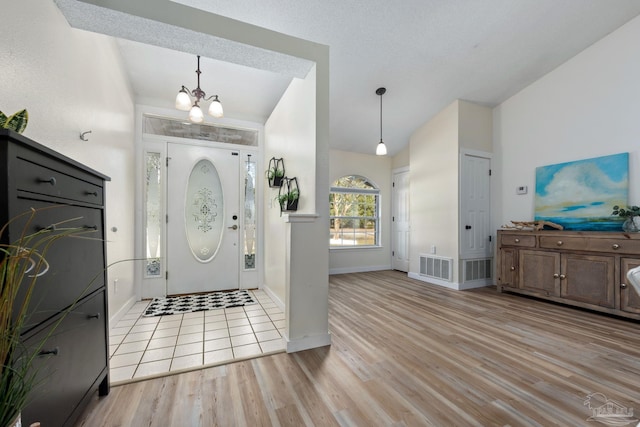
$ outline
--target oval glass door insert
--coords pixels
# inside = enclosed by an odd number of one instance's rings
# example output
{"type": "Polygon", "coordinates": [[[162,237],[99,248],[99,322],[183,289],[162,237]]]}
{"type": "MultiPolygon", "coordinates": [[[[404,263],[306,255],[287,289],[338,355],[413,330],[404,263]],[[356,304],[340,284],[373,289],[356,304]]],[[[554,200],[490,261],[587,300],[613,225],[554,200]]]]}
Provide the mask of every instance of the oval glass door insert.
{"type": "Polygon", "coordinates": [[[222,187],[219,175],[213,163],[205,158],[196,163],[190,174],[187,186],[187,192],[185,200],[185,226],[187,239],[191,252],[199,262],[209,262],[215,257],[219,249],[222,239],[224,219],[224,204],[222,187]]]}

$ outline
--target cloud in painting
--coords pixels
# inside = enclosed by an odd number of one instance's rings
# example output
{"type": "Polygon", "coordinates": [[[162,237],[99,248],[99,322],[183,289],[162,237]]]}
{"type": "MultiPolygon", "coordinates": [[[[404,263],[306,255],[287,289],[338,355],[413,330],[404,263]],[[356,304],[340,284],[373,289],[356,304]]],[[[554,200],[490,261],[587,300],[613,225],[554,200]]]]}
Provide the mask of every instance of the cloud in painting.
{"type": "Polygon", "coordinates": [[[601,217],[610,215],[612,206],[619,204],[626,204],[628,187],[628,177],[626,173],[620,177],[620,169],[615,169],[616,179],[613,178],[595,162],[584,161],[557,165],[557,167],[537,172],[536,205],[536,217],[601,217]]]}

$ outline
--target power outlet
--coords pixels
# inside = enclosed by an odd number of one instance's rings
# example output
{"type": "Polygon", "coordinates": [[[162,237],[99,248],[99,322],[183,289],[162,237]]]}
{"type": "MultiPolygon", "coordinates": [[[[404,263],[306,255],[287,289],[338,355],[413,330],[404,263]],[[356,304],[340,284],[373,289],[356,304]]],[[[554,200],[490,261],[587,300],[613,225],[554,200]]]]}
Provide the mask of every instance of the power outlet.
{"type": "Polygon", "coordinates": [[[527,194],[528,191],[528,187],[526,186],[518,186],[516,189],[516,194],[520,195],[527,194]]]}

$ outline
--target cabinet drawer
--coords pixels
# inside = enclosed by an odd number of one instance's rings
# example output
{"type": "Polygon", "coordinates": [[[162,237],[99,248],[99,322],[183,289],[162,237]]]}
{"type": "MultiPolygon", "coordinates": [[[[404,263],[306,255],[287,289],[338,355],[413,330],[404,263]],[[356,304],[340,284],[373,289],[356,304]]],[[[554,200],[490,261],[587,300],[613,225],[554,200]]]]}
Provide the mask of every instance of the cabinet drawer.
{"type": "Polygon", "coordinates": [[[37,385],[30,397],[29,403],[22,413],[22,425],[29,425],[34,422],[41,422],[43,426],[66,426],[69,418],[87,392],[95,391],[96,383],[107,366],[107,346],[105,328],[106,317],[104,292],[100,292],[84,301],[67,314],[48,339],[45,337],[51,332],[51,328],[59,318],[54,319],[44,328],[24,341],[25,348],[33,349],[46,339],[40,352],[47,353],[36,357],[33,368],[37,371],[37,385]]]}
{"type": "Polygon", "coordinates": [[[556,236],[540,236],[540,248],[553,249],[578,250],[586,250],[589,239],[584,237],[556,236]]]}
{"type": "Polygon", "coordinates": [[[606,252],[640,254],[640,240],[632,240],[621,238],[604,238],[602,239],[590,239],[587,251],[588,250],[602,252],[606,252]]]}
{"type": "MultiPolygon", "coordinates": [[[[44,254],[45,263],[41,264],[37,274],[42,274],[36,278],[29,308],[30,315],[27,320],[27,329],[32,328],[55,315],[60,311],[69,306],[82,296],[87,295],[104,286],[105,269],[104,262],[103,209],[66,205],[57,205],[25,199],[17,199],[14,205],[16,213],[28,211],[31,207],[36,209],[36,215],[29,225],[24,225],[28,218],[23,217],[11,224],[10,234],[18,236],[26,229],[27,234],[35,233],[54,224],[72,219],[76,220],[57,226],[61,227],[71,227],[80,229],[77,235],[62,237],[52,242],[44,254]],[[86,233],[80,230],[86,227],[86,233]]],[[[26,286],[22,286],[15,304],[20,304],[26,291],[26,286]]],[[[38,238],[34,237],[29,243],[30,246],[40,249],[37,245],[38,238]]],[[[51,236],[57,232],[53,231],[43,236],[51,236]]],[[[32,279],[27,277],[23,283],[32,279]]]]}
{"type": "Polygon", "coordinates": [[[17,189],[31,193],[44,195],[64,199],[99,205],[103,205],[103,187],[66,174],[62,172],[19,158],[16,160],[15,179],[17,189]]]}
{"type": "Polygon", "coordinates": [[[536,247],[536,236],[532,235],[514,234],[500,234],[500,245],[505,246],[530,247],[536,247]]]}

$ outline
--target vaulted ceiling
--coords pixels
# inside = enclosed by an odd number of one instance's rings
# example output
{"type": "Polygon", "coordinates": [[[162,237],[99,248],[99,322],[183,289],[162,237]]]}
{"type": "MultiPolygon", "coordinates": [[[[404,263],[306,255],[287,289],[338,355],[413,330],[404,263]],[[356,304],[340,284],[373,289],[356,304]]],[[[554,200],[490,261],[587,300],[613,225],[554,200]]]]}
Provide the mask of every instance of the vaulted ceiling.
{"type": "MultiPolygon", "coordinates": [[[[363,1],[323,0],[236,0],[232,1],[174,0],[175,2],[293,36],[330,46],[330,135],[332,148],[373,154],[380,135],[379,113],[380,101],[374,90],[381,86],[388,88],[383,100],[383,137],[392,155],[406,146],[412,132],[455,99],[463,99],[489,106],[497,105],[619,27],[640,14],[640,0],[369,0],[363,1]]],[[[221,60],[214,52],[203,52],[201,86],[209,95],[218,94],[223,101],[227,117],[265,122],[292,77],[286,70],[262,70],[221,60]]],[[[172,108],[175,95],[181,84],[193,89],[196,81],[196,59],[193,54],[121,39],[118,44],[138,102],[154,106],[172,108]]]]}

